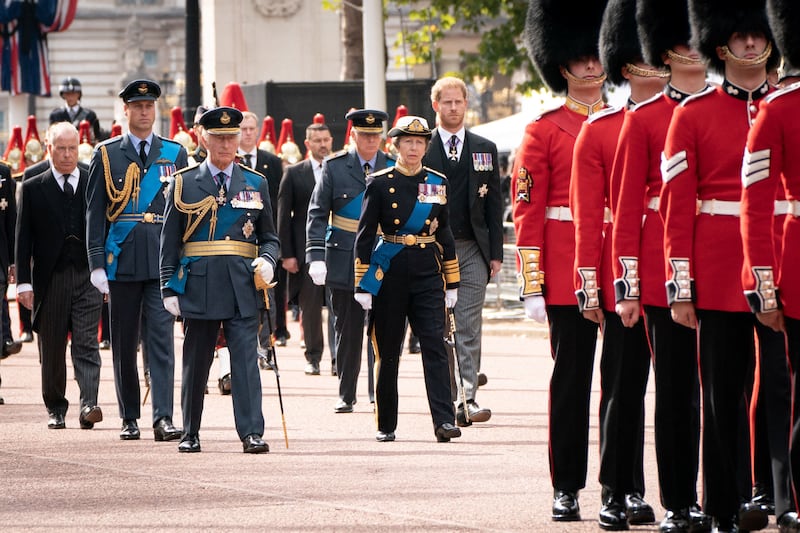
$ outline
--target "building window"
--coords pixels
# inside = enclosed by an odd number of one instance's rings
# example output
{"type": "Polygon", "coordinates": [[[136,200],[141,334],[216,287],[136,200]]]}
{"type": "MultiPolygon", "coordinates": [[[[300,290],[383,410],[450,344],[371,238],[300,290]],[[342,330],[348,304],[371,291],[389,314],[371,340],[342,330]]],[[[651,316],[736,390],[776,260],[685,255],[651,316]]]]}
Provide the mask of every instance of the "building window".
{"type": "Polygon", "coordinates": [[[158,50],[143,50],[143,58],[144,66],[149,69],[155,69],[158,65],[158,50]]]}

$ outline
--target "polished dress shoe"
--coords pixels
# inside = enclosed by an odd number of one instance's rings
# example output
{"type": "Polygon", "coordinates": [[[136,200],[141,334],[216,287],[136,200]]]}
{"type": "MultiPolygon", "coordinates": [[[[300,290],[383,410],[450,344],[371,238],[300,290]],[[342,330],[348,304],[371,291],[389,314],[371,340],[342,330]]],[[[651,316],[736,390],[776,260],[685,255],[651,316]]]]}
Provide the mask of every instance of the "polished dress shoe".
{"type": "Polygon", "coordinates": [[[715,533],[738,533],[741,531],[734,518],[733,517],[728,519],[719,519],[715,518],[713,522],[713,527],[712,531],[715,533]]]}
{"type": "Polygon", "coordinates": [[[626,515],[628,522],[632,525],[649,524],[655,522],[655,515],[652,507],[643,499],[642,495],[637,492],[625,494],[624,502],[626,515]]]}
{"type": "Polygon", "coordinates": [[[760,504],[748,501],[740,504],[738,515],[738,526],[741,530],[748,531],[755,531],[763,529],[768,525],[768,516],[766,508],[760,504]]]}
{"type": "Polygon", "coordinates": [[[103,420],[103,414],[101,408],[96,405],[91,406],[86,404],[81,410],[79,416],[79,422],[81,429],[92,429],[95,424],[103,420]]]}
{"type": "Polygon", "coordinates": [[[408,352],[411,354],[417,354],[421,353],[421,349],[420,345],[419,338],[415,336],[410,336],[408,344],[408,352]]]}
{"type": "Polygon", "coordinates": [[[256,454],[261,453],[265,453],[269,452],[269,447],[267,443],[262,440],[261,436],[256,434],[252,434],[247,436],[243,439],[243,449],[244,453],[251,453],[256,454]]]}
{"type": "Polygon", "coordinates": [[[231,377],[230,373],[226,374],[218,380],[218,387],[221,395],[231,395],[231,377]]]}
{"type": "Polygon", "coordinates": [[[334,362],[331,366],[331,375],[334,376],[338,376],[338,372],[335,364],[334,362]]]}
{"type": "Polygon", "coordinates": [[[201,452],[201,448],[199,439],[198,435],[184,435],[181,440],[178,447],[178,451],[182,453],[196,453],[201,452]]]}
{"type": "Polygon", "coordinates": [[[272,360],[266,355],[260,353],[258,357],[259,368],[263,370],[272,370],[274,369],[272,360]]]}
{"type": "Polygon", "coordinates": [[[23,331],[21,335],[19,340],[24,343],[28,343],[33,341],[33,335],[31,331],[23,331]]]}
{"type": "Polygon", "coordinates": [[[291,338],[291,334],[287,331],[283,331],[275,334],[275,345],[278,346],[284,347],[287,345],[287,341],[291,338]]]}
{"type": "Polygon", "coordinates": [[[49,413],[48,425],[47,423],[49,429],[65,429],[65,421],[64,414],[58,413],[49,413]]]}
{"type": "Polygon", "coordinates": [[[395,433],[392,431],[388,432],[378,431],[376,435],[376,440],[379,442],[390,442],[395,441],[395,433]]]}
{"type": "Polygon", "coordinates": [[[488,381],[488,379],[486,375],[482,373],[478,373],[478,387],[481,387],[486,385],[488,381]]]}
{"type": "Polygon", "coordinates": [[[711,531],[712,525],[712,517],[704,513],[696,503],[689,508],[689,516],[692,533],[705,533],[711,531]]]}
{"type": "Polygon", "coordinates": [[[613,492],[604,489],[605,495],[603,499],[603,503],[599,513],[598,524],[601,529],[612,531],[629,530],[628,518],[626,514],[625,497],[621,497],[613,492]]]}
{"type": "Polygon", "coordinates": [[[798,513],[793,511],[787,511],[780,516],[777,521],[778,530],[782,533],[793,533],[800,532],[800,520],[798,517],[798,513]]]}
{"type": "Polygon", "coordinates": [[[122,428],[119,436],[121,440],[138,440],[140,437],[140,431],[138,427],[137,421],[134,419],[128,419],[124,420],[123,419],[122,428]]]}
{"type": "Polygon", "coordinates": [[[157,442],[170,441],[179,439],[182,434],[182,430],[175,427],[172,421],[169,417],[161,417],[154,425],[154,440],[157,442]]]}
{"type": "Polygon", "coordinates": [[[689,533],[691,530],[691,523],[688,509],[681,509],[676,511],[668,510],[666,513],[664,518],[660,524],[659,529],[659,533],[689,533]]]}
{"type": "Polygon", "coordinates": [[[760,484],[756,484],[754,491],[754,496],[750,499],[751,503],[761,505],[769,515],[775,515],[775,508],[774,497],[764,485],[760,484]]]}
{"type": "Polygon", "coordinates": [[[457,411],[456,416],[457,426],[464,427],[470,426],[474,422],[483,422],[488,421],[491,417],[491,409],[481,408],[475,401],[471,402],[467,401],[467,411],[469,415],[469,420],[466,419],[466,414],[463,405],[459,405],[457,411]]]}
{"type": "Polygon", "coordinates": [[[580,521],[581,519],[577,492],[560,490],[556,489],[554,493],[551,517],[553,521],[580,521]]]}
{"type": "Polygon", "coordinates": [[[4,359],[11,355],[17,354],[21,351],[22,347],[22,343],[9,338],[5,340],[3,345],[2,352],[2,359],[4,359]]]}
{"type": "Polygon", "coordinates": [[[445,422],[436,428],[435,433],[436,438],[438,442],[449,442],[453,438],[457,438],[461,436],[461,430],[453,424],[445,422]]]}
{"type": "Polygon", "coordinates": [[[336,404],[334,410],[337,413],[353,413],[353,404],[344,401],[340,399],[336,404]]]}
{"type": "Polygon", "coordinates": [[[320,370],[319,365],[318,363],[308,362],[305,367],[305,371],[304,371],[306,375],[320,375],[320,370]]]}

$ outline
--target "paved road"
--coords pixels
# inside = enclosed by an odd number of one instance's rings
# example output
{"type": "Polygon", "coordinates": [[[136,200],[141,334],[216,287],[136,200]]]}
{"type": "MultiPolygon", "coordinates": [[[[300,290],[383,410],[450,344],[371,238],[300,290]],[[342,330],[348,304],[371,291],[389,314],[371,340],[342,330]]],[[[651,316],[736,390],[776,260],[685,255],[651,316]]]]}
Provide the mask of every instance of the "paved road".
{"type": "MultiPolygon", "coordinates": [[[[334,414],[337,380],[324,371],[322,376],[305,376],[297,323],[291,322],[289,346],[277,349],[290,447],[284,447],[274,375],[262,371],[263,399],[269,455],[244,455],[233,427],[230,396],[221,397],[216,387],[216,363],[212,370],[201,435],[203,453],[179,455],[176,443],[155,443],[148,428],[150,405],[143,407],[142,441],[119,441],[110,351],[104,351],[100,400],[106,419],[90,431],[78,429],[76,408],[67,413],[67,430],[49,430],[39,390],[38,359],[34,344],[26,344],[22,352],[1,362],[3,382],[0,392],[7,404],[0,407],[0,531],[131,531],[135,530],[194,531],[474,531],[595,531],[599,499],[597,476],[597,419],[592,420],[589,485],[581,494],[584,522],[560,525],[549,521],[551,494],[547,455],[547,391],[551,365],[545,329],[520,318],[519,307],[512,304],[504,309],[487,309],[482,370],[488,375],[488,384],[480,390],[477,401],[494,412],[489,422],[464,429],[463,437],[446,444],[436,443],[425,396],[419,356],[405,355],[400,370],[400,416],[396,443],[376,443],[374,416],[366,394],[366,374],[363,370],[354,414],[334,414]]],[[[648,497],[660,516],[653,445],[652,386],[648,394],[646,457],[648,497]]],[[[68,382],[68,396],[74,405],[79,397],[75,381],[68,382]]],[[[599,396],[596,372],[592,412],[596,413],[599,396]]],[[[634,530],[658,531],[655,525],[634,530]]],[[[176,328],[177,346],[182,340],[176,328]]],[[[176,423],[181,409],[176,404],[176,423]]],[[[176,380],[176,403],[180,386],[176,380]]]]}

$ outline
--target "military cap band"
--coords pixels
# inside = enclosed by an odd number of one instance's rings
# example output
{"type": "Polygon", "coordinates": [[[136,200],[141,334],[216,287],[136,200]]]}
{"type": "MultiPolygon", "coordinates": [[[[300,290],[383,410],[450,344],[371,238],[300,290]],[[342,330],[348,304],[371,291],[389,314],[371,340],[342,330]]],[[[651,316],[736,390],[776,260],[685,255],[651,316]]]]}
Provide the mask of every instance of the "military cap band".
{"type": "Polygon", "coordinates": [[[420,136],[430,138],[432,133],[426,120],[421,117],[410,115],[399,118],[396,124],[388,133],[389,137],[406,136],[420,136]]]}
{"type": "Polygon", "coordinates": [[[220,135],[234,135],[240,133],[240,124],[243,117],[242,113],[238,109],[230,107],[218,107],[207,110],[199,119],[198,122],[209,134],[220,135]]]}
{"type": "Polygon", "coordinates": [[[383,111],[367,109],[361,109],[349,112],[345,115],[345,119],[352,121],[352,128],[358,131],[369,133],[383,133],[383,123],[388,120],[388,114],[383,111]]]}

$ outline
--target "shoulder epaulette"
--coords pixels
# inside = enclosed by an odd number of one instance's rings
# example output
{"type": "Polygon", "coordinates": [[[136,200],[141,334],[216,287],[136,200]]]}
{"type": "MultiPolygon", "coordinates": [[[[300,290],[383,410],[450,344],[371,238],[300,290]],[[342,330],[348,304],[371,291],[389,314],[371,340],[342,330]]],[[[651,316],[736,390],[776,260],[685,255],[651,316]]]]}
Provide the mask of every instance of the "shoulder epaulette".
{"type": "Polygon", "coordinates": [[[635,111],[650,104],[660,101],[664,96],[664,92],[660,92],[650,98],[643,101],[634,105],[629,111],[635,111]]]}
{"type": "Polygon", "coordinates": [[[390,172],[395,170],[394,166],[390,166],[383,169],[372,172],[369,175],[369,177],[376,177],[384,175],[389,173],[390,172]]]}
{"type": "Polygon", "coordinates": [[[350,153],[348,150],[344,149],[329,155],[325,159],[326,162],[335,159],[339,158],[346,155],[350,153]]]}
{"type": "Polygon", "coordinates": [[[543,112],[539,115],[533,120],[534,122],[538,121],[547,115],[551,114],[560,110],[563,106],[564,105],[558,105],[560,106],[545,111],[543,112]]]}
{"type": "Polygon", "coordinates": [[[443,178],[446,178],[446,175],[442,173],[441,172],[426,166],[423,166],[423,169],[429,173],[431,173],[443,178]]]}
{"type": "Polygon", "coordinates": [[[173,175],[174,176],[181,174],[187,171],[192,170],[200,166],[201,163],[196,163],[192,165],[190,165],[174,172],[173,175]]]}
{"type": "Polygon", "coordinates": [[[184,146],[182,145],[176,141],[168,138],[163,137],[159,135],[158,137],[162,142],[166,143],[177,144],[181,146],[184,146]]]}
{"type": "Polygon", "coordinates": [[[765,102],[769,103],[779,97],[797,91],[800,87],[800,81],[790,85],[770,94],[766,96],[765,102]]]}
{"type": "Polygon", "coordinates": [[[96,148],[102,146],[107,146],[111,144],[121,142],[125,134],[122,134],[105,140],[98,143],[95,147],[96,148]]]}
{"type": "Polygon", "coordinates": [[[625,109],[622,107],[607,107],[595,113],[594,113],[587,118],[587,122],[590,123],[594,122],[623,111],[625,109]]]}
{"type": "Polygon", "coordinates": [[[691,102],[693,102],[716,92],[716,86],[708,86],[707,88],[684,99],[679,105],[681,106],[685,106],[691,102]]]}
{"type": "Polygon", "coordinates": [[[267,179],[265,175],[249,167],[248,167],[242,163],[239,164],[239,165],[244,174],[250,174],[258,176],[263,179],[267,179]]]}

